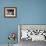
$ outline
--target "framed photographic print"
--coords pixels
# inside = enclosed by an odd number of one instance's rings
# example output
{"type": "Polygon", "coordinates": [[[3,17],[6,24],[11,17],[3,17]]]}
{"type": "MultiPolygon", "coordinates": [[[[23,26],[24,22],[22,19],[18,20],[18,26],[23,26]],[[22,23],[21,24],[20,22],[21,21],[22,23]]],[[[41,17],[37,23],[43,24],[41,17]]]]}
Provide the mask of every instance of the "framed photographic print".
{"type": "Polygon", "coordinates": [[[16,7],[5,7],[4,10],[4,17],[9,18],[16,18],[17,14],[17,10],[16,7]]]}

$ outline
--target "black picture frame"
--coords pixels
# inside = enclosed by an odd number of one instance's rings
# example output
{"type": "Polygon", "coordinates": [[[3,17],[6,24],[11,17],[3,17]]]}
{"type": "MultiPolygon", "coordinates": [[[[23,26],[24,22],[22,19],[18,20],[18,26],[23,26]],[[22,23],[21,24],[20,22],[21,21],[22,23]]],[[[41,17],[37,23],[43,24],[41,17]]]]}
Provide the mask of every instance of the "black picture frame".
{"type": "Polygon", "coordinates": [[[4,7],[4,17],[7,18],[16,18],[17,16],[17,8],[15,7],[4,7]]]}

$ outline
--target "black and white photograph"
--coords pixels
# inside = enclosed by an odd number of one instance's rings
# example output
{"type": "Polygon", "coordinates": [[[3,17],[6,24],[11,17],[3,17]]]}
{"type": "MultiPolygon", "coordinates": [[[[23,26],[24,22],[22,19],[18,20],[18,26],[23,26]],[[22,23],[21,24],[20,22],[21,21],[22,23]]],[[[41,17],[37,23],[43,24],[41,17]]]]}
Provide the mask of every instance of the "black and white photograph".
{"type": "Polygon", "coordinates": [[[14,17],[16,18],[16,7],[5,7],[4,10],[4,16],[6,17],[13,18],[11,17],[15,18],[14,17]]]}
{"type": "Polygon", "coordinates": [[[42,25],[38,24],[19,24],[18,27],[18,36],[19,40],[18,41],[20,42],[20,46],[29,46],[33,45],[34,46],[34,44],[37,45],[37,44],[40,45],[38,46],[43,45],[43,43],[46,43],[46,25],[42,24],[44,25],[40,24],[42,25]]]}

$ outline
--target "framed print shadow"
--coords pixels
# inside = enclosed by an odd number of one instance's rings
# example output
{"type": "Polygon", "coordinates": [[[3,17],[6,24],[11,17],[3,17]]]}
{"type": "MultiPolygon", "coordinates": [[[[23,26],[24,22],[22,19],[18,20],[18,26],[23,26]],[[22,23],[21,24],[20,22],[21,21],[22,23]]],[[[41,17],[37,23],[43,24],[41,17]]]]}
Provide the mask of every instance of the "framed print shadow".
{"type": "Polygon", "coordinates": [[[4,10],[4,17],[7,18],[16,18],[17,14],[17,8],[15,7],[5,7],[4,10]]]}

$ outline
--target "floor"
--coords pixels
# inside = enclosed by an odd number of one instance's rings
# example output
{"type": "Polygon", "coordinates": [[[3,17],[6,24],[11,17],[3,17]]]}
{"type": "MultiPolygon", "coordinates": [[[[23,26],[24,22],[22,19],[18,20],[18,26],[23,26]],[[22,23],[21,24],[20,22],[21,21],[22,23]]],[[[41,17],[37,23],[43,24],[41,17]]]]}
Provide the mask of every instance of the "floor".
{"type": "Polygon", "coordinates": [[[46,46],[46,42],[44,41],[36,41],[32,42],[31,40],[25,41],[26,40],[21,40],[20,45],[21,46],[46,46]]]}
{"type": "MultiPolygon", "coordinates": [[[[32,42],[31,40],[25,41],[27,40],[21,40],[19,44],[15,44],[12,46],[46,46],[46,42],[44,41],[36,41],[32,42]]],[[[8,44],[0,44],[0,46],[8,46],[8,44]]],[[[11,45],[10,44],[10,46],[11,46],[11,45]]]]}
{"type": "MultiPolygon", "coordinates": [[[[0,44],[0,46],[8,46],[8,44],[0,44]]],[[[12,46],[18,46],[18,44],[13,44],[15,45],[9,45],[12,46]]]]}

